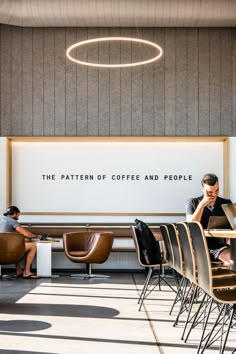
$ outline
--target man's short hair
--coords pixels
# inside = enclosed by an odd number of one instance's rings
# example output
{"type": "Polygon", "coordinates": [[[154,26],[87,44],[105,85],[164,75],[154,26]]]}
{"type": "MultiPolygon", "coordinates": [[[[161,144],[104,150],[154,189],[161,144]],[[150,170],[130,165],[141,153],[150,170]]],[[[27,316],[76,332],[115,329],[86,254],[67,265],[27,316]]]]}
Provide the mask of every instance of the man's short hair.
{"type": "Polygon", "coordinates": [[[9,206],[6,211],[3,215],[5,216],[10,215],[14,215],[16,213],[20,213],[20,209],[19,211],[18,207],[14,206],[9,206]]]}
{"type": "Polygon", "coordinates": [[[208,173],[204,175],[201,182],[202,186],[205,184],[210,185],[208,186],[213,186],[218,182],[218,178],[215,174],[209,173],[208,173]]]}

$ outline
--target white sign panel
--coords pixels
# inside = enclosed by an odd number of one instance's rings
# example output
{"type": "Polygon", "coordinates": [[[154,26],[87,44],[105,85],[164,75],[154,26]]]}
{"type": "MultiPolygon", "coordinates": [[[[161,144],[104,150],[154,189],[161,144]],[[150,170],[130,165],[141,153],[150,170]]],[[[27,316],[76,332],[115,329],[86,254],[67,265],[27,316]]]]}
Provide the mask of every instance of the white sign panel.
{"type": "Polygon", "coordinates": [[[94,213],[184,213],[186,199],[201,195],[200,182],[203,174],[209,172],[217,174],[220,180],[221,194],[223,194],[223,142],[179,141],[121,142],[112,141],[62,142],[25,142],[12,140],[12,203],[18,206],[22,212],[36,212],[94,213]]]}

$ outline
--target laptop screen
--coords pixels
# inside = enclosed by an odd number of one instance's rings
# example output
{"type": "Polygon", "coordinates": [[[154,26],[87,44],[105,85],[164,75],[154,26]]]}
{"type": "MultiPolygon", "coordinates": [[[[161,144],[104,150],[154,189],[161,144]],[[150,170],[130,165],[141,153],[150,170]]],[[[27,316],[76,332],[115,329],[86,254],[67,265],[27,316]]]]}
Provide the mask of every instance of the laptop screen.
{"type": "Polygon", "coordinates": [[[231,226],[226,216],[210,216],[207,227],[207,229],[231,229],[231,226]]]}
{"type": "Polygon", "coordinates": [[[232,229],[235,230],[236,228],[236,203],[231,203],[229,204],[222,204],[222,207],[228,220],[230,224],[232,229]]]}

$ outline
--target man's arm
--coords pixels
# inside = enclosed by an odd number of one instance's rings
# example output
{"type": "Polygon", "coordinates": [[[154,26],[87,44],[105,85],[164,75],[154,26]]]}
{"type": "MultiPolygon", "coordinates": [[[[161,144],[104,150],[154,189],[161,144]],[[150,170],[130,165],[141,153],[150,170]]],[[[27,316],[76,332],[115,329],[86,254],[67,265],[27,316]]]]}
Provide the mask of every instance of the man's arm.
{"type": "Polygon", "coordinates": [[[192,200],[190,200],[187,202],[186,209],[186,221],[196,221],[201,222],[201,220],[204,208],[208,205],[211,205],[212,202],[215,201],[215,197],[212,197],[204,196],[202,200],[200,201],[196,207],[193,205],[192,200]]]}
{"type": "Polygon", "coordinates": [[[21,226],[17,226],[16,229],[16,231],[28,238],[36,237],[36,235],[35,235],[29,231],[25,229],[25,228],[21,226]]]}
{"type": "Polygon", "coordinates": [[[201,220],[201,219],[205,205],[200,202],[197,207],[195,211],[191,214],[186,214],[186,221],[190,222],[191,221],[196,221],[200,222],[201,220]]]}

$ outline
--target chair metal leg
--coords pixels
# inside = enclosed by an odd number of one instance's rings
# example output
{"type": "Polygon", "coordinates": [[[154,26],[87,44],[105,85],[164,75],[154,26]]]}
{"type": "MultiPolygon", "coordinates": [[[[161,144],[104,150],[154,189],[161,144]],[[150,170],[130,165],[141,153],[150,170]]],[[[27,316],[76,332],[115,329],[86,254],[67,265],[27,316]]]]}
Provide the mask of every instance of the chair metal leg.
{"type": "Polygon", "coordinates": [[[144,287],[142,292],[143,294],[142,296],[140,305],[139,310],[140,311],[143,304],[143,303],[145,296],[148,286],[153,270],[153,268],[150,268],[146,279],[144,287]]]}
{"type": "Polygon", "coordinates": [[[222,306],[220,310],[217,318],[211,329],[211,330],[206,337],[206,340],[201,352],[202,354],[206,348],[208,348],[220,338],[220,342],[219,353],[222,354],[224,353],[225,348],[230,330],[234,316],[236,308],[234,304],[230,311],[232,311],[231,312],[230,316],[227,308],[226,304],[222,306]],[[227,328],[225,331],[224,328],[225,327],[227,321],[226,316],[228,316],[229,317],[228,322],[227,328]],[[213,335],[214,332],[217,326],[221,326],[220,327],[216,332],[214,336],[213,335]],[[221,333],[218,337],[218,334],[221,330],[221,333]],[[224,334],[225,336],[224,341],[223,338],[224,334]]]}
{"type": "MultiPolygon", "coordinates": [[[[170,289],[176,293],[177,291],[177,290],[173,288],[171,284],[167,281],[165,272],[163,270],[163,266],[162,261],[159,266],[158,274],[158,278],[159,280],[157,284],[156,285],[156,286],[159,285],[159,289],[161,292],[161,282],[163,281],[170,289]]],[[[175,281],[175,284],[178,290],[177,280],[176,282],[176,276],[175,271],[173,276],[175,281]]]]}
{"type": "MultiPolygon", "coordinates": [[[[198,286],[196,286],[195,285],[194,290],[191,297],[190,305],[187,317],[183,331],[181,338],[183,341],[185,333],[185,332],[187,328],[189,322],[192,309],[194,301],[196,297],[196,294],[198,294],[199,290],[198,286]]],[[[193,288],[194,287],[191,287],[191,291],[193,288]]]]}
{"type": "Polygon", "coordinates": [[[229,321],[228,326],[225,337],[223,345],[221,349],[221,353],[224,353],[225,348],[227,341],[231,326],[235,313],[236,309],[236,304],[234,304],[233,307],[231,315],[229,321]]]}
{"type": "Polygon", "coordinates": [[[89,273],[78,273],[72,274],[69,276],[74,277],[80,277],[84,279],[84,280],[94,278],[107,278],[111,277],[109,275],[93,274],[92,273],[92,264],[87,264],[88,272],[89,273]]]}
{"type": "Polygon", "coordinates": [[[179,279],[180,275],[172,268],[172,272],[174,280],[175,280],[175,284],[177,288],[178,289],[182,280],[183,277],[181,275],[181,279],[179,279]]]}
{"type": "Polygon", "coordinates": [[[209,318],[211,311],[211,310],[213,303],[213,299],[211,299],[209,308],[207,314],[205,322],[203,328],[202,333],[198,347],[197,352],[197,354],[200,352],[201,346],[203,342],[205,333],[209,318]]]}
{"type": "Polygon", "coordinates": [[[171,315],[175,305],[180,301],[181,301],[182,297],[182,287],[184,282],[184,278],[182,278],[178,288],[177,291],[175,298],[173,302],[170,310],[169,315],[171,315]]]}
{"type": "Polygon", "coordinates": [[[161,263],[159,268],[158,275],[158,279],[159,291],[161,291],[161,282],[162,276],[161,276],[163,272],[163,268],[161,263]]]}
{"type": "Polygon", "coordinates": [[[149,272],[150,274],[150,269],[149,267],[148,273],[145,280],[141,293],[139,297],[138,304],[139,304],[142,298],[144,291],[148,285],[148,283],[150,279],[149,272]]]}
{"type": "MultiPolygon", "coordinates": [[[[174,327],[177,325],[178,325],[179,318],[182,313],[189,310],[189,304],[187,300],[192,289],[192,282],[189,287],[189,280],[186,278],[185,278],[183,283],[181,296],[180,301],[181,301],[180,306],[178,313],[176,317],[176,319],[173,325],[174,327]]],[[[191,303],[190,304],[191,306],[191,303]]]]}
{"type": "MultiPolygon", "coordinates": [[[[185,344],[186,343],[190,334],[190,333],[192,330],[194,328],[200,323],[202,322],[201,318],[203,314],[205,311],[206,307],[207,307],[209,302],[209,298],[207,294],[205,293],[197,310],[194,315],[193,315],[189,321],[190,324],[191,322],[191,325],[189,329],[185,339],[184,340],[185,344]],[[200,310],[205,309],[202,311],[200,310]]],[[[204,317],[203,315],[203,319],[204,321],[204,317]]]]}
{"type": "Polygon", "coordinates": [[[180,301],[182,301],[183,295],[183,290],[186,285],[186,278],[182,277],[181,281],[177,290],[176,295],[171,308],[169,314],[170,315],[171,315],[175,305],[180,301]]]}
{"type": "MultiPolygon", "coordinates": [[[[201,353],[203,353],[207,347],[209,347],[210,344],[209,343],[216,326],[222,313],[225,306],[225,305],[221,307],[220,311],[216,320],[212,327],[210,332],[207,334],[206,338],[205,343],[202,348],[201,353]]],[[[198,354],[200,349],[200,344],[203,342],[200,342],[198,350],[198,354]]],[[[213,302],[213,298],[212,301],[210,302],[213,302]]]]}
{"type": "Polygon", "coordinates": [[[176,293],[177,293],[177,290],[173,288],[171,284],[169,284],[169,282],[165,279],[165,275],[160,275],[160,287],[161,285],[161,281],[164,281],[167,286],[173,291],[176,293]]]}
{"type": "MultiPolygon", "coordinates": [[[[152,291],[158,286],[159,286],[159,291],[161,291],[161,282],[163,281],[170,289],[176,293],[176,291],[171,285],[165,278],[165,274],[162,274],[162,268],[161,265],[158,269],[158,273],[157,276],[153,276],[154,280],[151,284],[149,280],[146,288],[146,292],[145,295],[143,299],[147,298],[152,291]],[[157,277],[157,281],[156,279],[157,277]]],[[[153,268],[153,271],[155,271],[155,268],[153,268]]]]}
{"type": "Polygon", "coordinates": [[[149,271],[144,284],[143,289],[140,295],[138,303],[140,303],[139,311],[140,311],[144,301],[154,289],[158,286],[159,286],[159,291],[161,291],[161,282],[163,281],[169,288],[175,292],[177,291],[169,284],[169,282],[165,279],[165,275],[162,275],[162,264],[160,264],[160,266],[158,268],[157,280],[155,279],[151,284],[150,282],[154,269],[153,267],[149,268],[149,271]]]}
{"type": "MultiPolygon", "coordinates": [[[[157,276],[153,276],[153,282],[150,282],[151,281],[151,277],[149,282],[147,285],[146,291],[145,295],[143,299],[147,298],[152,291],[158,286],[159,286],[159,291],[161,291],[161,285],[162,277],[160,273],[161,272],[161,268],[159,268],[157,276]]],[[[154,267],[153,270],[154,272],[154,267]]]]}

